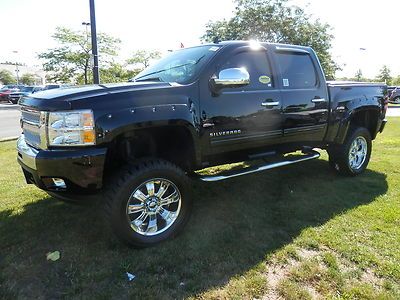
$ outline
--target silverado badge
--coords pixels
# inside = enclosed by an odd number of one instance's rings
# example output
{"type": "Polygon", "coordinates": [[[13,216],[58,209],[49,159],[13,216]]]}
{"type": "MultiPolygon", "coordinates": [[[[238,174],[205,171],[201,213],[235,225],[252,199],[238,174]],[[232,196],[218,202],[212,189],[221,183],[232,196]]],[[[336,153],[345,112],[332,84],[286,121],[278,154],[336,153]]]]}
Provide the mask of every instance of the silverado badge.
{"type": "Polygon", "coordinates": [[[240,129],[237,129],[233,130],[224,131],[216,132],[212,132],[210,133],[210,137],[214,137],[230,135],[234,135],[241,134],[241,130],[240,129]]]}

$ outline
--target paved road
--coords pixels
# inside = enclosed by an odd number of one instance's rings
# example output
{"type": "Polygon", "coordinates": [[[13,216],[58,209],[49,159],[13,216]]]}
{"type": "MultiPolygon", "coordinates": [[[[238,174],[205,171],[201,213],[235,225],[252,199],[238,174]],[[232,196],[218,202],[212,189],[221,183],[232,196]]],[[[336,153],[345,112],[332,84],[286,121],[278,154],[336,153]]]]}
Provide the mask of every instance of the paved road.
{"type": "Polygon", "coordinates": [[[6,109],[0,108],[0,139],[17,136],[20,135],[21,131],[19,120],[20,120],[20,112],[18,107],[14,107],[12,108],[8,108],[6,109]]]}
{"type": "Polygon", "coordinates": [[[400,117],[400,106],[395,106],[397,107],[389,107],[388,111],[387,112],[386,116],[391,117],[400,117]]]}
{"type": "MultiPolygon", "coordinates": [[[[20,112],[18,107],[10,107],[4,108],[0,107],[0,139],[5,138],[11,137],[18,136],[21,132],[19,121],[20,117],[20,112]]],[[[398,106],[393,108],[393,107],[388,109],[387,116],[392,116],[400,117],[400,106],[398,106]]]]}

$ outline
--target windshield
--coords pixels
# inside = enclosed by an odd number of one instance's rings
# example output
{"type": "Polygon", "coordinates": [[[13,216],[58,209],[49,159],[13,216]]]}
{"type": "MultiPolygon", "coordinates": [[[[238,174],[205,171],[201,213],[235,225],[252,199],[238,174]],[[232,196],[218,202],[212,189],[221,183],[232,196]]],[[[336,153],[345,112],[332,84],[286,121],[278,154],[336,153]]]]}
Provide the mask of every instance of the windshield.
{"type": "Polygon", "coordinates": [[[33,91],[34,87],[24,87],[19,91],[24,92],[29,92],[33,91]]]}
{"type": "Polygon", "coordinates": [[[183,84],[192,82],[194,78],[198,75],[199,70],[211,59],[219,48],[219,46],[211,46],[201,46],[179,50],[172,53],[159,61],[154,65],[144,70],[135,77],[132,81],[152,81],[171,82],[175,82],[183,84]]]}

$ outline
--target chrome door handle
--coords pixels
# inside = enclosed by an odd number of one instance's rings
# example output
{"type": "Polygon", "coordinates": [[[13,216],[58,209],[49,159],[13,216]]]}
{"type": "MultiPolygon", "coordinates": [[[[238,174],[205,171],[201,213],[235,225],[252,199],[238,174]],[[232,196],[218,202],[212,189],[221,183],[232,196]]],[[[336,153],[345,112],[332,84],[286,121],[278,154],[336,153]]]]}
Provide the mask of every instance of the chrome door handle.
{"type": "Polygon", "coordinates": [[[326,102],[327,100],[323,98],[315,98],[317,99],[312,99],[311,102],[316,103],[326,102]]]}
{"type": "Polygon", "coordinates": [[[262,102],[261,105],[264,106],[277,106],[281,103],[277,101],[275,102],[262,102]]]}

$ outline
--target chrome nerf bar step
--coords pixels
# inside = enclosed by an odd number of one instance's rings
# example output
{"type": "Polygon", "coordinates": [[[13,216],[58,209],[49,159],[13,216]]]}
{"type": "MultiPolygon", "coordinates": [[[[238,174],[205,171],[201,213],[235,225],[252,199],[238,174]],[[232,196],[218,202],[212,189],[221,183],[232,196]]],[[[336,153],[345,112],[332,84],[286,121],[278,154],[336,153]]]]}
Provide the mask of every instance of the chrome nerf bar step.
{"type": "Polygon", "coordinates": [[[231,178],[254,173],[261,172],[267,170],[284,166],[301,162],[316,159],[320,157],[320,153],[311,149],[302,155],[284,157],[283,160],[275,162],[270,162],[262,165],[247,167],[242,169],[224,172],[216,175],[202,175],[198,176],[198,180],[199,179],[206,182],[210,182],[219,181],[231,178]]]}

